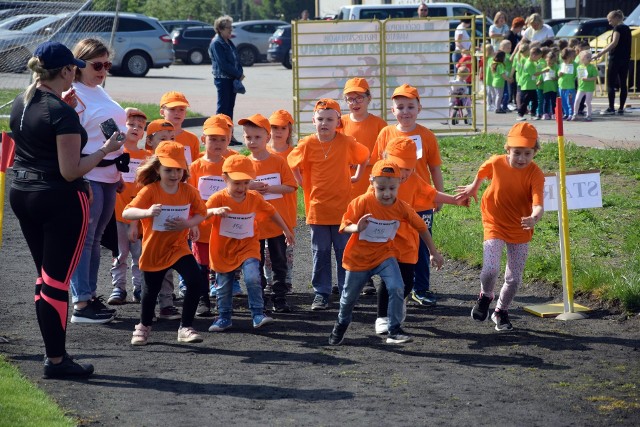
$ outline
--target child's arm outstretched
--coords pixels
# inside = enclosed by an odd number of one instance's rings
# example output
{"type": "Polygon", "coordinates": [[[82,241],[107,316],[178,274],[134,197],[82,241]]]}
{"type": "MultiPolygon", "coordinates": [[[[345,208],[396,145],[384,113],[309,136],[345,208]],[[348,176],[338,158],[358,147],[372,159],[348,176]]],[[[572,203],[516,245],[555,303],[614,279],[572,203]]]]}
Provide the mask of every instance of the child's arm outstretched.
{"type": "Polygon", "coordinates": [[[454,197],[458,200],[462,200],[461,199],[473,197],[477,203],[477,194],[478,190],[485,178],[481,179],[476,175],[474,181],[470,184],[466,186],[457,186],[456,191],[457,195],[454,197]]]}
{"type": "Polygon", "coordinates": [[[544,212],[543,206],[539,205],[533,205],[532,210],[531,216],[521,218],[521,224],[524,230],[528,230],[533,229],[537,223],[541,219],[544,212]]]}
{"type": "Polygon", "coordinates": [[[423,231],[419,233],[421,239],[427,246],[429,250],[430,256],[431,265],[437,269],[440,269],[444,263],[444,259],[437,249],[434,243],[431,235],[428,230],[423,231]]]}
{"type": "Polygon", "coordinates": [[[154,217],[158,216],[161,212],[162,208],[162,204],[153,204],[147,209],[138,208],[132,207],[125,209],[122,214],[123,218],[132,221],[134,221],[146,218],[154,217]]]}
{"type": "Polygon", "coordinates": [[[271,217],[274,222],[280,227],[282,228],[286,239],[286,241],[289,246],[293,246],[295,243],[295,239],[293,234],[282,218],[280,214],[276,211],[272,217],[271,217]]]}
{"type": "Polygon", "coordinates": [[[254,190],[258,192],[263,195],[268,193],[275,194],[286,194],[294,192],[296,189],[295,187],[287,185],[270,185],[264,182],[252,181],[249,186],[249,190],[254,190]]]}
{"type": "Polygon", "coordinates": [[[470,203],[469,196],[460,197],[457,195],[451,195],[438,191],[433,201],[438,204],[449,204],[461,206],[469,207],[470,203]]]}
{"type": "Polygon", "coordinates": [[[226,206],[222,207],[212,208],[207,209],[207,213],[206,218],[208,218],[214,215],[217,215],[222,217],[226,217],[231,210],[231,208],[226,206]]]}

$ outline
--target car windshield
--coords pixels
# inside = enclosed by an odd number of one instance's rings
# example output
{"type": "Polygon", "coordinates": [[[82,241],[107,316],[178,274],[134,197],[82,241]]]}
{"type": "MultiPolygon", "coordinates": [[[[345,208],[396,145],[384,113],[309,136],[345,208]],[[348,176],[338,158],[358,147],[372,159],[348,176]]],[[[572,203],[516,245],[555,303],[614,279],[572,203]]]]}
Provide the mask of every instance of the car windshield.
{"type": "Polygon", "coordinates": [[[55,15],[43,19],[25,27],[21,31],[28,33],[32,33],[44,28],[51,26],[55,24],[65,16],[55,15]]]}
{"type": "Polygon", "coordinates": [[[580,27],[580,22],[571,22],[564,24],[556,34],[556,37],[571,37],[577,35],[580,27]]]}

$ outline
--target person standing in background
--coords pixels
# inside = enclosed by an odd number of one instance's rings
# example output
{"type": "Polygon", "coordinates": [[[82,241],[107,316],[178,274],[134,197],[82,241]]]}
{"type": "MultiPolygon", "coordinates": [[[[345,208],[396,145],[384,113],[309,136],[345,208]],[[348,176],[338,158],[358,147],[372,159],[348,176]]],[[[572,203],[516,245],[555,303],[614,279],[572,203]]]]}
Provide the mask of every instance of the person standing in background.
{"type": "Polygon", "coordinates": [[[428,16],[428,5],[423,2],[421,2],[418,7],[417,12],[417,16],[420,18],[427,18],[428,16]]]}

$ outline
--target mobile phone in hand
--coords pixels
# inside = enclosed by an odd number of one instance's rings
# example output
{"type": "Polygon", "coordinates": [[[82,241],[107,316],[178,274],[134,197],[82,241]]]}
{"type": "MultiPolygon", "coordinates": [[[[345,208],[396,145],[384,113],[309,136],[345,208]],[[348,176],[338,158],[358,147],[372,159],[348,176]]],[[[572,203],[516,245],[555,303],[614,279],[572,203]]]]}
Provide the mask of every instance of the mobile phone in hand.
{"type": "Polygon", "coordinates": [[[124,140],[125,136],[120,130],[113,118],[111,118],[101,123],[100,124],[100,128],[102,132],[106,139],[108,139],[112,136],[114,132],[118,132],[117,140],[120,141],[124,140]]]}

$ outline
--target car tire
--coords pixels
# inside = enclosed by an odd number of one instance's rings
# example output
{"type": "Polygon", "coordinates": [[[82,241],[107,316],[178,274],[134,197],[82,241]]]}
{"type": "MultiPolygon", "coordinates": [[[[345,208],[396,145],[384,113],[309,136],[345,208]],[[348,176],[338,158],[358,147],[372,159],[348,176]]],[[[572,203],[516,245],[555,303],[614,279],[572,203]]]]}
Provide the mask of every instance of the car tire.
{"type": "Polygon", "coordinates": [[[124,57],[122,65],[122,72],[127,75],[134,77],[144,77],[148,72],[150,68],[151,64],[151,60],[147,54],[141,51],[134,51],[130,52],[124,57]]]}
{"type": "Polygon", "coordinates": [[[246,67],[253,66],[256,61],[257,63],[258,53],[254,47],[248,46],[244,46],[238,49],[238,54],[241,65],[246,67]]]}
{"type": "Polygon", "coordinates": [[[186,63],[192,65],[198,65],[202,64],[205,60],[205,55],[203,51],[199,49],[194,49],[187,53],[186,63]]]}
{"type": "Polygon", "coordinates": [[[282,64],[286,69],[292,69],[292,65],[291,60],[289,53],[286,53],[284,58],[282,64]]]}

